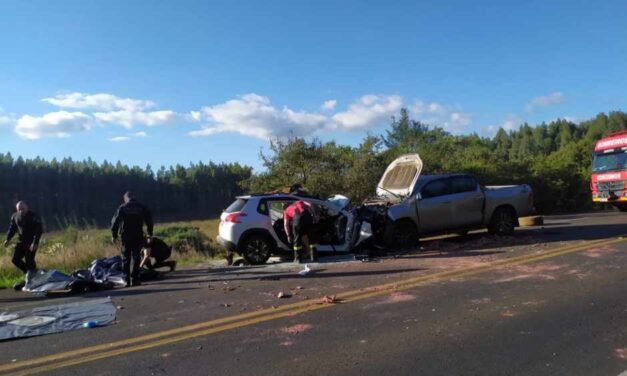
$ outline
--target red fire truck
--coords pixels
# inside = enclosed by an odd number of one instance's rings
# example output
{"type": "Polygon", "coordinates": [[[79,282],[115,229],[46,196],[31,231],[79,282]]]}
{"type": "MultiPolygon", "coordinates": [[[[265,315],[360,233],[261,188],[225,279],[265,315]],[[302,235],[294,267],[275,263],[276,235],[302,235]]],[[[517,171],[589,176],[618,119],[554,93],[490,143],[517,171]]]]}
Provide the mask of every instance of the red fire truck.
{"type": "Polygon", "coordinates": [[[595,146],[592,170],[591,184],[592,198],[594,202],[605,202],[613,205],[623,212],[627,212],[627,130],[611,133],[606,137],[597,141],[595,146]]]}

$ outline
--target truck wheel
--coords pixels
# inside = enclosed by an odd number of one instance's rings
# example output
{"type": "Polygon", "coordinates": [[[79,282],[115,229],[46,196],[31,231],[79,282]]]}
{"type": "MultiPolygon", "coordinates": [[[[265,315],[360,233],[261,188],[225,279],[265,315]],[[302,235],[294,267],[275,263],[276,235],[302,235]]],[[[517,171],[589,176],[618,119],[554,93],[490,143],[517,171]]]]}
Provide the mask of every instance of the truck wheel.
{"type": "Polygon", "coordinates": [[[257,265],[264,264],[271,256],[273,248],[273,244],[266,236],[258,234],[253,234],[244,239],[240,246],[242,256],[250,265],[257,265]]]}
{"type": "Polygon", "coordinates": [[[491,234],[495,234],[501,236],[512,235],[516,226],[516,222],[517,218],[515,213],[513,209],[505,207],[503,207],[496,210],[493,214],[492,218],[488,227],[488,232],[491,234]]]}
{"type": "Polygon", "coordinates": [[[390,249],[405,249],[417,246],[419,242],[419,237],[415,225],[408,221],[396,221],[387,226],[385,237],[386,246],[390,249]]]}

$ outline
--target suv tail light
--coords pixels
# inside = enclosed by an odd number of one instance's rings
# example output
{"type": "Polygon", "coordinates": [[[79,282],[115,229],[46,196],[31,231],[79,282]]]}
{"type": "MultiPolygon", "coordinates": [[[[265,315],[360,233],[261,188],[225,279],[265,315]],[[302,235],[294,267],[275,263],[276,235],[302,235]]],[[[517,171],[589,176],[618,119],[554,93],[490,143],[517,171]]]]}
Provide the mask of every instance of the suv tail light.
{"type": "Polygon", "coordinates": [[[247,214],[240,212],[235,212],[227,215],[224,220],[226,222],[237,223],[241,223],[241,221],[237,220],[240,218],[238,217],[243,217],[247,216],[247,214]]]}

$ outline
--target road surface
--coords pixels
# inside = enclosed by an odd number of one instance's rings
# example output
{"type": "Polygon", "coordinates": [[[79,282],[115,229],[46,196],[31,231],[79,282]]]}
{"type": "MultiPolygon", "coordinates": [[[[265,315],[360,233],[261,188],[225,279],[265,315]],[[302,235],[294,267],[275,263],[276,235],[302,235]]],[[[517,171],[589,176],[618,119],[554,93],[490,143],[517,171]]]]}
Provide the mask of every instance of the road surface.
{"type": "Polygon", "coordinates": [[[137,287],[71,297],[48,299],[0,290],[0,311],[89,299],[98,296],[111,296],[118,309],[115,325],[10,341],[0,343],[0,374],[96,375],[385,375],[618,375],[627,369],[627,237],[627,215],[619,213],[590,214],[548,217],[544,227],[519,229],[514,237],[495,239],[483,233],[424,241],[420,251],[363,262],[340,256],[312,266],[313,271],[304,278],[297,273],[302,267],[284,263],[259,267],[199,268],[176,271],[164,279],[137,287]]]}

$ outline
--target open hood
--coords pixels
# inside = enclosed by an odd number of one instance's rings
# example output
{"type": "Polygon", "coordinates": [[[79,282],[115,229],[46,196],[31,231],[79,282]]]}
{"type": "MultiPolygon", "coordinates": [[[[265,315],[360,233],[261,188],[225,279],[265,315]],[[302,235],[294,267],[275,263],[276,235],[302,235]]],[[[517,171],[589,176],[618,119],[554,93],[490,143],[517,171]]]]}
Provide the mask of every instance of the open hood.
{"type": "Polygon", "coordinates": [[[420,175],[423,166],[423,162],[418,154],[406,154],[393,161],[387,168],[378,184],[376,192],[378,196],[382,196],[391,197],[395,195],[405,197],[411,194],[420,175]]]}

